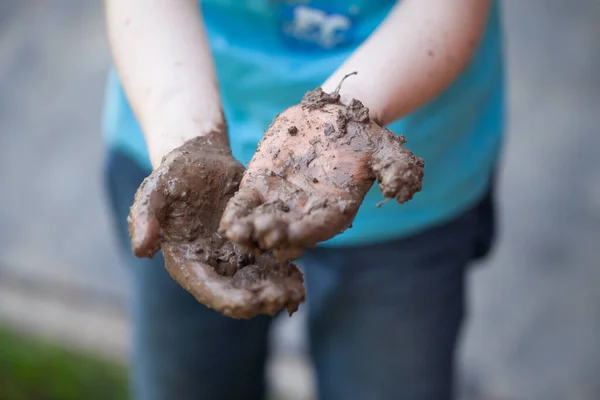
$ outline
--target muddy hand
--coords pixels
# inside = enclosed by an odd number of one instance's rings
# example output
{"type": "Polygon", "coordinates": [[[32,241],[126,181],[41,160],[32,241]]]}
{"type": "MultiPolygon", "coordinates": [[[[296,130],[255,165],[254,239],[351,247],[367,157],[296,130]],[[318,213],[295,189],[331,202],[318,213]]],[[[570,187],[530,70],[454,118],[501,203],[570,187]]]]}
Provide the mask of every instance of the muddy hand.
{"type": "Polygon", "coordinates": [[[301,103],[288,109],[276,118],[265,134],[241,182],[239,191],[229,202],[222,217],[219,230],[234,242],[246,248],[272,249],[279,260],[289,260],[299,257],[305,248],[329,239],[342,232],[350,226],[366,194],[376,179],[385,198],[395,198],[400,204],[410,200],[421,188],[424,162],[404,147],[405,139],[374,123],[369,116],[369,110],[355,99],[343,106],[337,92],[328,94],[318,89],[307,93],[301,103]]]}
{"type": "Polygon", "coordinates": [[[151,257],[162,247],[167,270],[172,278],[204,304],[226,315],[237,318],[249,318],[258,314],[274,315],[285,306],[291,316],[305,296],[302,273],[292,264],[276,262],[272,256],[265,254],[256,257],[241,251],[239,247],[217,233],[218,224],[226,203],[236,191],[243,173],[243,167],[232,157],[227,144],[217,135],[190,140],[167,155],[159,166],[142,184],[138,190],[128,219],[133,251],[139,257],[151,257]]]}

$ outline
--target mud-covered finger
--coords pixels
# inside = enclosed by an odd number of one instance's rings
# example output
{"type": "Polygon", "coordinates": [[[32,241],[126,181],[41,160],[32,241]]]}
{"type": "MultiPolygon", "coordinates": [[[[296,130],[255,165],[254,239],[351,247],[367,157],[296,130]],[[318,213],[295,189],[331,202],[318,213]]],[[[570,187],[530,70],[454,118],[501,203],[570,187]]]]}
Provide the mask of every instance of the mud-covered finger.
{"type": "Polygon", "coordinates": [[[320,242],[325,241],[341,233],[351,226],[360,204],[357,200],[342,197],[335,200],[331,200],[308,212],[300,218],[290,223],[288,229],[288,242],[291,247],[296,246],[311,247],[320,242]]]}
{"type": "Polygon", "coordinates": [[[421,190],[422,186],[422,180],[424,175],[423,170],[423,164],[417,161],[409,161],[401,159],[387,164],[375,172],[379,183],[379,188],[385,198],[395,198],[401,204],[411,199],[415,194],[421,190]]]}
{"type": "Polygon", "coordinates": [[[257,207],[262,203],[262,197],[254,188],[242,187],[238,191],[228,202],[221,217],[219,227],[219,232],[223,234],[236,243],[242,244],[246,244],[251,240],[253,232],[253,224],[245,218],[257,207]]]}
{"type": "Polygon", "coordinates": [[[135,255],[139,257],[151,257],[159,250],[161,238],[160,214],[165,212],[167,201],[167,195],[162,184],[164,176],[160,171],[156,171],[144,180],[136,192],[133,205],[131,206],[128,221],[129,232],[132,244],[132,249],[135,255]]]}
{"type": "Polygon", "coordinates": [[[260,302],[264,305],[274,301],[277,297],[274,295],[279,291],[280,297],[283,301],[279,304],[277,312],[285,306],[290,316],[298,309],[300,303],[304,302],[306,294],[303,275],[301,271],[293,263],[285,262],[275,263],[270,253],[262,253],[256,260],[256,268],[262,268],[258,265],[270,265],[270,273],[262,290],[259,291],[260,302]],[[268,289],[269,287],[278,289],[268,289]]]}
{"type": "Polygon", "coordinates": [[[411,199],[415,193],[421,190],[424,173],[424,161],[409,150],[403,146],[406,140],[402,137],[397,138],[390,131],[385,134],[393,136],[397,139],[384,141],[382,146],[373,154],[371,161],[371,167],[376,178],[383,196],[387,198],[395,198],[399,203],[403,203],[411,199]]]}
{"type": "Polygon", "coordinates": [[[167,271],[176,282],[195,297],[199,302],[229,317],[246,319],[261,314],[276,315],[281,309],[286,308],[292,312],[296,310],[301,302],[305,300],[305,293],[302,274],[293,264],[287,264],[286,274],[276,274],[272,277],[261,278],[255,271],[260,268],[256,265],[245,266],[232,277],[218,275],[214,268],[201,262],[191,260],[185,255],[190,253],[182,246],[167,244],[164,252],[167,271]]]}
{"type": "Polygon", "coordinates": [[[258,213],[253,216],[253,238],[256,243],[258,243],[261,249],[272,249],[278,246],[287,240],[287,232],[288,224],[281,216],[273,213],[258,213]]]}

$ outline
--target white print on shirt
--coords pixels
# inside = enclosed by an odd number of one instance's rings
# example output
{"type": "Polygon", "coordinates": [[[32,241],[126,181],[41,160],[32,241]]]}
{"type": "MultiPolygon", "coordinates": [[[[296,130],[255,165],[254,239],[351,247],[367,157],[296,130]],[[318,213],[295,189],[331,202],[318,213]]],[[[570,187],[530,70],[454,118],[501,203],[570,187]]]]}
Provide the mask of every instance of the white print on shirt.
{"type": "Polygon", "coordinates": [[[325,48],[331,48],[343,41],[341,33],[347,32],[351,25],[351,21],[348,17],[338,14],[328,14],[321,10],[301,5],[294,8],[294,13],[292,22],[285,28],[286,33],[300,40],[314,42],[325,48]]]}

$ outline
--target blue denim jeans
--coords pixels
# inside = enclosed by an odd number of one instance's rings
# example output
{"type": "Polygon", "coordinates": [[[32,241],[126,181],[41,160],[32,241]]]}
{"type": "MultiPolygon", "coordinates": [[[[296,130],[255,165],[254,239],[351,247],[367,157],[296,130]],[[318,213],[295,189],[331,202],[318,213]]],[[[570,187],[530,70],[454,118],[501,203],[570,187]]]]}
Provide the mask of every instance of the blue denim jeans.
{"type": "MultiPolygon", "coordinates": [[[[374,245],[346,248],[318,248],[307,251],[301,261],[306,279],[310,349],[317,377],[319,400],[444,400],[453,398],[455,352],[465,312],[465,271],[471,261],[486,254],[493,238],[493,212],[490,193],[480,204],[452,221],[405,239],[374,245]]],[[[109,196],[114,214],[116,230],[133,277],[131,312],[133,325],[132,386],[135,400],[194,399],[225,400],[257,400],[265,398],[265,361],[268,354],[267,334],[273,318],[263,316],[244,321],[226,318],[200,304],[169,277],[159,254],[152,260],[135,258],[131,253],[126,218],[137,187],[148,173],[126,156],[112,150],[107,158],[106,173],[109,196]]]]}

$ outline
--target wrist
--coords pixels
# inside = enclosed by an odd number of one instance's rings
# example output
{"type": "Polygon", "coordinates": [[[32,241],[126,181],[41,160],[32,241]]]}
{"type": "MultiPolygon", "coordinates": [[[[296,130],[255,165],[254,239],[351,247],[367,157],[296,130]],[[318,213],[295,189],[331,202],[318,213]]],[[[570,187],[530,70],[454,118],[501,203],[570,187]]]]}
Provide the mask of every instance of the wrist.
{"type": "Polygon", "coordinates": [[[212,147],[219,148],[223,148],[229,150],[229,145],[227,124],[222,116],[211,123],[204,123],[201,130],[197,126],[186,129],[175,128],[161,132],[155,131],[146,135],[148,151],[151,163],[154,169],[158,168],[165,156],[174,150],[191,141],[198,138],[206,138],[206,143],[210,143],[212,147]]]}

